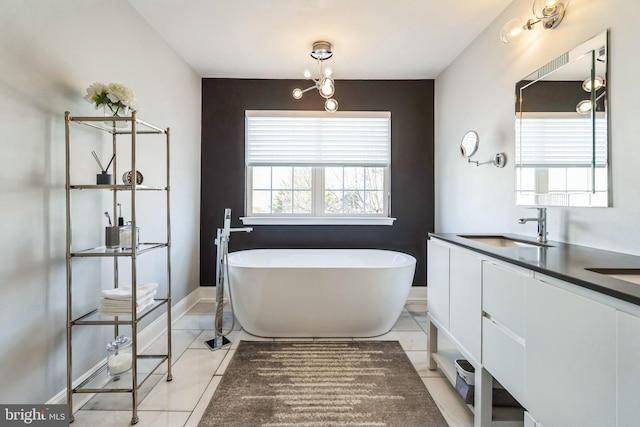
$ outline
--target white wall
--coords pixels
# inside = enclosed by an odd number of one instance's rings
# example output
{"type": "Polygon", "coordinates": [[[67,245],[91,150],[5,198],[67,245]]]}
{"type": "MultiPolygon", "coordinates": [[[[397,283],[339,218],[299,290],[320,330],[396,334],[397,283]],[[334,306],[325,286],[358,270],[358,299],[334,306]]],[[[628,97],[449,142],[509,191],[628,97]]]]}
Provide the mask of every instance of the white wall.
{"type": "Polygon", "coordinates": [[[506,232],[530,235],[536,235],[536,223],[518,225],[516,219],[532,213],[521,207],[515,207],[514,152],[514,83],[557,56],[606,29],[610,29],[609,59],[611,72],[608,85],[611,126],[610,132],[613,203],[611,208],[548,208],[549,239],[640,255],[638,216],[640,209],[640,145],[637,138],[640,89],[636,82],[640,63],[637,44],[640,39],[640,2],[633,0],[573,0],[561,25],[555,30],[537,29],[526,34],[521,42],[504,45],[499,39],[500,28],[512,17],[530,17],[532,0],[516,0],[436,79],[436,147],[436,232],[506,232]],[[488,165],[477,167],[466,163],[459,155],[458,145],[466,130],[478,130],[481,143],[477,158],[481,160],[489,159],[495,152],[507,152],[508,164],[503,170],[488,165]]]}
{"type": "MultiPolygon", "coordinates": [[[[133,89],[139,98],[139,118],[171,129],[173,273],[173,301],[178,301],[199,286],[200,125],[201,119],[201,80],[149,26],[125,0],[88,1],[84,0],[3,0],[0,4],[0,254],[0,374],[3,384],[0,388],[0,403],[44,403],[66,387],[65,310],[65,266],[64,113],[67,109],[76,115],[96,115],[93,107],[82,99],[87,86],[95,81],[123,83],[133,89]]],[[[74,364],[76,377],[105,356],[104,334],[95,337],[86,327],[78,335],[74,364]]],[[[83,194],[86,204],[98,202],[80,215],[96,215],[87,235],[101,237],[104,218],[98,219],[105,207],[102,199],[83,194]]],[[[98,283],[79,291],[77,300],[80,305],[95,305],[98,283]]],[[[78,271],[86,281],[100,282],[100,270],[91,270],[89,262],[78,271]]],[[[95,168],[88,147],[78,152],[80,168],[95,168]]],[[[141,274],[152,278],[154,265],[144,267],[140,258],[141,274]]]]}

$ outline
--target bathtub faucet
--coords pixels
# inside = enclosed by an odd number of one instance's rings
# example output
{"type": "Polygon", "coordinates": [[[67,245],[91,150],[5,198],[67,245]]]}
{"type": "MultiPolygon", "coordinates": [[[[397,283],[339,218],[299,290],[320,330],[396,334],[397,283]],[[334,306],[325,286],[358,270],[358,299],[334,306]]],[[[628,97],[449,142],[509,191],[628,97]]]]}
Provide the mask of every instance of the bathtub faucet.
{"type": "Polygon", "coordinates": [[[227,208],[224,212],[224,225],[222,229],[217,229],[217,235],[215,240],[215,244],[219,245],[222,243],[228,243],[231,232],[249,232],[253,231],[253,227],[232,228],[230,227],[231,219],[231,209],[227,208]]]}
{"type": "Polygon", "coordinates": [[[228,346],[231,342],[224,336],[231,332],[235,323],[235,317],[233,314],[233,304],[231,296],[231,285],[228,272],[227,256],[230,233],[239,231],[250,232],[254,229],[250,227],[236,228],[230,228],[231,218],[231,209],[227,208],[224,212],[224,217],[223,228],[218,228],[215,240],[216,252],[216,296],[214,328],[214,338],[205,342],[213,350],[228,346]],[[226,276],[229,293],[229,303],[231,310],[233,322],[228,332],[223,331],[223,310],[225,302],[224,290],[225,288],[225,278],[226,276]]]}
{"type": "Polygon", "coordinates": [[[250,227],[236,228],[232,228],[230,227],[231,219],[231,209],[227,208],[224,213],[224,227],[222,231],[222,235],[228,237],[230,236],[230,232],[235,232],[239,231],[250,232],[254,229],[250,227]]]}

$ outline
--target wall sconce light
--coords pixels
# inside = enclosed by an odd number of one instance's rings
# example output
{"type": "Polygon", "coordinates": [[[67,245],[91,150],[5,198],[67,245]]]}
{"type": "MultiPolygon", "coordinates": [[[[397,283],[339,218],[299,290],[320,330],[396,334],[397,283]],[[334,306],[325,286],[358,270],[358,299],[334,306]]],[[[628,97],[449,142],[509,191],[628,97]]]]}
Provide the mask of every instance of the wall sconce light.
{"type": "Polygon", "coordinates": [[[325,110],[331,113],[338,110],[338,102],[332,98],[335,92],[335,83],[332,74],[331,68],[323,68],[323,61],[332,57],[332,44],[325,41],[315,41],[312,46],[311,57],[317,60],[319,76],[316,80],[312,78],[312,72],[306,68],[303,72],[305,79],[314,81],[313,85],[305,89],[295,88],[292,93],[294,99],[301,99],[304,93],[312,89],[317,89],[319,93],[325,100],[325,110]]]}
{"type": "Polygon", "coordinates": [[[500,38],[504,44],[510,43],[513,39],[518,37],[524,31],[532,30],[536,24],[541,22],[544,29],[554,29],[559,25],[563,18],[570,1],[571,0],[534,0],[532,10],[534,17],[526,20],[519,18],[512,19],[504,25],[500,33],[500,38]]]}

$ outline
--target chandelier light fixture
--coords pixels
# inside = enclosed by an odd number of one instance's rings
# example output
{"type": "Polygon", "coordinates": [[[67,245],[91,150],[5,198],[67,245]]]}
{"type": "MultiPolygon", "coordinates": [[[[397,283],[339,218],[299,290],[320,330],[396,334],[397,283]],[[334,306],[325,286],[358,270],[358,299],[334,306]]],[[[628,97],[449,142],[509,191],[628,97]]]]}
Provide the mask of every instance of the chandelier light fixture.
{"type": "Polygon", "coordinates": [[[314,79],[311,71],[306,69],[302,72],[305,79],[313,81],[313,85],[305,89],[295,88],[292,94],[295,99],[301,99],[304,93],[312,89],[317,89],[319,93],[325,100],[325,110],[331,113],[338,110],[338,103],[333,97],[335,90],[335,83],[332,74],[332,69],[323,67],[323,62],[333,56],[332,48],[332,44],[326,41],[315,41],[312,46],[311,57],[317,60],[319,77],[314,79]]]}
{"type": "Polygon", "coordinates": [[[537,23],[542,23],[543,29],[555,29],[561,22],[571,0],[534,0],[532,10],[534,17],[526,20],[519,18],[512,19],[504,25],[500,33],[500,37],[503,43],[508,44],[514,39],[521,35],[524,31],[528,31],[533,29],[537,23]]]}

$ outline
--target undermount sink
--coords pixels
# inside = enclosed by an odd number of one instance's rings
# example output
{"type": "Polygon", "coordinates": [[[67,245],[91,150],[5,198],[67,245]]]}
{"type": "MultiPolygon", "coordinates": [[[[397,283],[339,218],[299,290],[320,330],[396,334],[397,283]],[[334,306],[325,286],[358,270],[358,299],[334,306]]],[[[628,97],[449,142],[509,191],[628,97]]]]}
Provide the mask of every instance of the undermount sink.
{"type": "Polygon", "coordinates": [[[532,242],[515,239],[508,237],[500,235],[460,235],[458,236],[464,238],[478,242],[498,247],[503,247],[524,248],[528,247],[532,248],[539,247],[550,247],[550,245],[545,244],[536,242],[532,242]]]}
{"type": "Polygon", "coordinates": [[[629,282],[640,285],[640,268],[586,268],[586,270],[590,271],[610,277],[629,282]]]}

